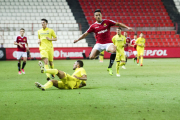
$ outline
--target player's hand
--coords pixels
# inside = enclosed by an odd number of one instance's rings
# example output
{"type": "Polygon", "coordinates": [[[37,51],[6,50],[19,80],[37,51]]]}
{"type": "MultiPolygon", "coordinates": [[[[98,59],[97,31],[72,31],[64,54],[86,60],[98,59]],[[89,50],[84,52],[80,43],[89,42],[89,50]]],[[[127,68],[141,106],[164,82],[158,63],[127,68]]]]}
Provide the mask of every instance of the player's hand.
{"type": "Polygon", "coordinates": [[[22,48],[24,47],[20,44],[18,45],[22,48]]]}
{"type": "Polygon", "coordinates": [[[27,45],[26,50],[29,51],[29,47],[27,45]]]}
{"type": "Polygon", "coordinates": [[[78,79],[80,78],[75,75],[74,76],[74,77],[78,79]]]}
{"type": "Polygon", "coordinates": [[[126,28],[131,31],[132,31],[134,30],[130,27],[126,28]]]}
{"type": "Polygon", "coordinates": [[[74,40],[74,42],[73,43],[79,42],[77,41],[79,40],[74,40]]]}
{"type": "Polygon", "coordinates": [[[39,38],[38,42],[39,46],[41,44],[41,40],[39,38]]]}
{"type": "Polygon", "coordinates": [[[45,38],[48,40],[50,40],[50,38],[48,37],[45,38]]]}

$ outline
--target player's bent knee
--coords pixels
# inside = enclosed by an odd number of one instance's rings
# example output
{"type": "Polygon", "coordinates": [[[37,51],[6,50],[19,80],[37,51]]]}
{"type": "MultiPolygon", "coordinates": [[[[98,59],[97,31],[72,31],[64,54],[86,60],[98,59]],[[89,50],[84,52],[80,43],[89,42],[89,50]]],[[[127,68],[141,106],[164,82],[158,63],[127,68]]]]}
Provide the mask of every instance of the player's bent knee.
{"type": "Polygon", "coordinates": [[[95,59],[95,56],[91,56],[88,58],[92,59],[95,59]]]}

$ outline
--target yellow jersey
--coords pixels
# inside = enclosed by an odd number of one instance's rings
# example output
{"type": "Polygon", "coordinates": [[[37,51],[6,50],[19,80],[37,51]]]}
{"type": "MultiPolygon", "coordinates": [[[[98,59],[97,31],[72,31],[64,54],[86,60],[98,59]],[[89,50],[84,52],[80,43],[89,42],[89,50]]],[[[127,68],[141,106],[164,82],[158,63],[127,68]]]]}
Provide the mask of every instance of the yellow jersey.
{"type": "Polygon", "coordinates": [[[126,37],[122,35],[120,37],[118,34],[116,35],[112,38],[112,42],[113,42],[115,46],[117,46],[116,50],[116,54],[120,54],[120,55],[124,54],[124,46],[126,43],[126,37]]]}
{"type": "Polygon", "coordinates": [[[142,44],[144,46],[141,46],[137,45],[137,49],[140,48],[144,48],[145,42],[146,41],[145,38],[143,38],[139,37],[136,41],[135,43],[138,44],[142,44]]]}
{"type": "Polygon", "coordinates": [[[51,40],[52,36],[54,38],[56,38],[56,35],[53,29],[47,28],[46,27],[44,31],[43,27],[42,29],[38,30],[38,37],[41,41],[41,43],[39,47],[39,50],[47,50],[53,48],[53,46],[52,41],[47,40],[46,37],[49,37],[51,40]]]}
{"type": "MultiPolygon", "coordinates": [[[[83,68],[76,68],[74,73],[72,75],[73,78],[75,74],[77,77],[82,77],[83,75],[87,75],[85,69],[83,68]]],[[[73,88],[79,88],[80,83],[81,85],[82,80],[77,79],[77,83],[75,87],[73,88]]]]}

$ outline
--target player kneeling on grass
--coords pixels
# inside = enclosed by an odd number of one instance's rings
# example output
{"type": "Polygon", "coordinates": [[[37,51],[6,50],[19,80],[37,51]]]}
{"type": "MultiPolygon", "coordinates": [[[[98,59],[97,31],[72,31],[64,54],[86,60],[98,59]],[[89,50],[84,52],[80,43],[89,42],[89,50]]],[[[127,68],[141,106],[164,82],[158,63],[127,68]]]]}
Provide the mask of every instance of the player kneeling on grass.
{"type": "Polygon", "coordinates": [[[35,82],[35,85],[39,88],[43,90],[45,90],[52,87],[53,86],[54,86],[60,89],[77,89],[81,87],[86,86],[87,75],[85,69],[83,67],[83,61],[79,60],[78,60],[74,63],[73,67],[73,71],[74,69],[75,71],[72,75],[71,77],[69,74],[68,74],[62,71],[55,69],[46,69],[43,67],[43,63],[40,61],[39,60],[39,64],[41,68],[41,72],[44,73],[56,74],[59,77],[60,81],[56,80],[50,80],[44,85],[39,84],[41,83],[35,82]]]}
{"type": "Polygon", "coordinates": [[[120,76],[119,71],[119,67],[125,65],[125,57],[124,48],[126,45],[126,40],[125,36],[121,35],[121,28],[117,28],[116,32],[118,33],[112,38],[112,41],[116,47],[116,63],[117,61],[116,66],[116,75],[119,77],[120,76]]]}

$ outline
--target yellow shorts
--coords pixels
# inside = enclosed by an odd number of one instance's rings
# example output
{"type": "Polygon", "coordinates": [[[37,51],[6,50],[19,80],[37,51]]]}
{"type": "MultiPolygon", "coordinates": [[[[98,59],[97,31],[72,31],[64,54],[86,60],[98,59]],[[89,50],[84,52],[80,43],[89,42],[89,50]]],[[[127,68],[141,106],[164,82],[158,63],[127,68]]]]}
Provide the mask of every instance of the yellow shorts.
{"type": "Polygon", "coordinates": [[[41,58],[48,58],[49,61],[53,61],[54,51],[54,49],[51,49],[47,50],[40,50],[41,58]]]}
{"type": "Polygon", "coordinates": [[[116,54],[116,59],[114,60],[119,61],[125,61],[125,54],[124,53],[122,54],[116,54]]]}
{"type": "Polygon", "coordinates": [[[137,48],[137,55],[139,56],[144,55],[144,48],[137,48]]]}
{"type": "Polygon", "coordinates": [[[65,77],[60,80],[62,81],[58,81],[58,88],[61,89],[70,89],[79,88],[80,82],[79,80],[73,77],[68,74],[65,73],[65,77]]]}

